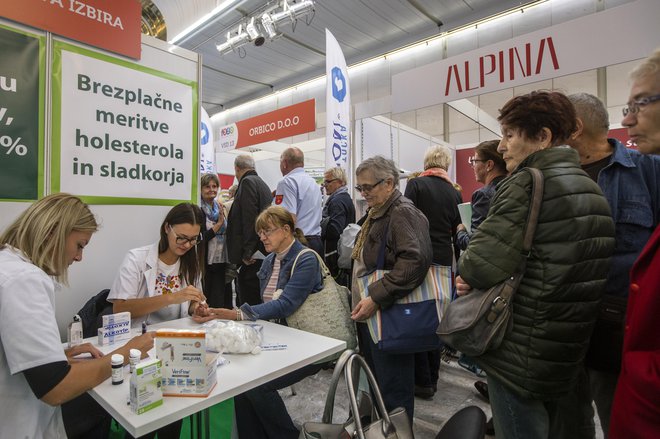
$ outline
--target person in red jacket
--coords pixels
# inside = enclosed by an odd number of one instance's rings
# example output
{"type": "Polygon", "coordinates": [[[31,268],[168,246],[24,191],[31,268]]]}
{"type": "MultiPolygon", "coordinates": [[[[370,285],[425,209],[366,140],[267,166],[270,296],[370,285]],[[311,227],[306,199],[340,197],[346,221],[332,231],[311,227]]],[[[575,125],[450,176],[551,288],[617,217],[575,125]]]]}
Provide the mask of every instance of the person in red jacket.
{"type": "MultiPolygon", "coordinates": [[[[624,336],[622,367],[614,399],[609,435],[610,439],[629,439],[658,437],[660,433],[660,318],[660,233],[658,226],[630,271],[630,286],[624,336]]],[[[622,124],[628,128],[628,134],[643,154],[660,154],[660,47],[632,72],[631,76],[633,80],[628,103],[623,109],[624,118],[622,124]]]]}

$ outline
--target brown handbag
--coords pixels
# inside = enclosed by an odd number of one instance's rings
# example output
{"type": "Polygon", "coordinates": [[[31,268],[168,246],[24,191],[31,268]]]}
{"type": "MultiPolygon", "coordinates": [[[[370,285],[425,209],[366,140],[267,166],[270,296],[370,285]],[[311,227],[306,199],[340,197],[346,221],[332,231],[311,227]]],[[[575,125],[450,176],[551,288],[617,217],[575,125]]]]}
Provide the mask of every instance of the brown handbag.
{"type": "Polygon", "coordinates": [[[532,193],[527,221],[525,229],[522,251],[524,256],[517,270],[506,280],[485,290],[473,289],[469,294],[459,297],[450,303],[437,330],[437,334],[443,342],[469,356],[478,356],[488,351],[499,347],[505,335],[512,329],[512,299],[525,273],[527,258],[531,251],[532,243],[537,224],[543,197],[544,179],[540,170],[533,168],[523,168],[532,175],[532,193]]]}

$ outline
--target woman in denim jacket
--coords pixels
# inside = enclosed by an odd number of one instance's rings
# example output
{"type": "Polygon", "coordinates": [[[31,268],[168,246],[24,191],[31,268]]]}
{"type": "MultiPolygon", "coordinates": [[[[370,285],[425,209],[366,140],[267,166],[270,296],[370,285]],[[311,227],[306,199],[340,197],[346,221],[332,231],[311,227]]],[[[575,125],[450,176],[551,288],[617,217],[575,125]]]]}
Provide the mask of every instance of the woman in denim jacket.
{"type": "MultiPolygon", "coordinates": [[[[306,242],[301,230],[295,227],[295,221],[292,215],[282,207],[272,206],[262,212],[257,218],[255,227],[260,238],[269,254],[258,273],[263,303],[256,305],[243,304],[240,309],[209,308],[209,316],[194,319],[199,322],[217,318],[232,320],[280,319],[285,320],[303,304],[309,295],[320,291],[323,287],[321,272],[317,257],[311,252],[303,253],[296,263],[295,272],[291,273],[293,264],[306,242]]],[[[306,377],[316,374],[324,364],[311,364],[235,397],[235,406],[237,427],[240,438],[298,438],[299,432],[293,423],[277,390],[292,385],[306,377]]]]}

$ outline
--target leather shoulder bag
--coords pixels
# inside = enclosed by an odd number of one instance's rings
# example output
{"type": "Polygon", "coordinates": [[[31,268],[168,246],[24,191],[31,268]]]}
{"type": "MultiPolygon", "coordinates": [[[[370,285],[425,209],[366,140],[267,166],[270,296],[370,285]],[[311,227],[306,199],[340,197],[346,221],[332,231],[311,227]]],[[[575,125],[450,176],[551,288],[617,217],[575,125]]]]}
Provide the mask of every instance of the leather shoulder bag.
{"type": "Polygon", "coordinates": [[[532,175],[532,193],[529,212],[525,228],[522,251],[524,256],[517,270],[506,280],[485,290],[473,289],[469,294],[459,297],[450,303],[437,330],[437,334],[442,341],[465,354],[474,357],[499,347],[506,334],[512,329],[512,307],[513,297],[518,288],[525,273],[527,260],[531,251],[532,243],[536,228],[543,197],[544,181],[541,171],[534,168],[523,168],[532,175]]]}

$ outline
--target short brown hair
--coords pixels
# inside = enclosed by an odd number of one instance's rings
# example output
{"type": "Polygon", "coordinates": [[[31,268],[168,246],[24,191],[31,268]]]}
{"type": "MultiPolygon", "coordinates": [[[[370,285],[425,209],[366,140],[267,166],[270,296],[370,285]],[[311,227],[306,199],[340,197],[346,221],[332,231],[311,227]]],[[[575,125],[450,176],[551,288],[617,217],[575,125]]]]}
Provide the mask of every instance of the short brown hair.
{"type": "Polygon", "coordinates": [[[573,106],[569,99],[563,94],[558,92],[534,91],[530,93],[515,97],[508,101],[500,111],[499,122],[515,129],[529,139],[538,139],[543,129],[547,128],[552,134],[551,146],[557,146],[565,143],[576,129],[576,114],[573,106]]]}
{"type": "Polygon", "coordinates": [[[221,186],[220,185],[219,179],[217,175],[213,173],[206,173],[201,176],[200,183],[201,187],[209,186],[211,182],[215,182],[217,186],[221,186]]]}
{"type": "Polygon", "coordinates": [[[498,140],[491,140],[485,141],[477,145],[476,149],[476,153],[481,159],[493,161],[495,168],[500,171],[506,173],[507,171],[506,167],[506,163],[503,158],[502,154],[497,151],[500,141],[498,140]]]}

